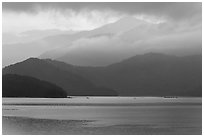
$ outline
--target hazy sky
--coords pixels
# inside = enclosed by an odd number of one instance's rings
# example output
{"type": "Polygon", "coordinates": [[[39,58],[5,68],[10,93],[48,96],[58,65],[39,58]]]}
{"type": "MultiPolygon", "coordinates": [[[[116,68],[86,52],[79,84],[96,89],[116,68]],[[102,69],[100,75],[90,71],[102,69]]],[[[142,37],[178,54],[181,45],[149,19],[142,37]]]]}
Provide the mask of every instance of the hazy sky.
{"type": "Polygon", "coordinates": [[[132,15],[143,16],[148,16],[150,19],[158,21],[169,20],[177,20],[175,21],[188,20],[195,17],[195,20],[201,21],[201,3],[102,3],[104,2],[96,3],[42,3],[25,3],[21,2],[17,3],[7,3],[3,2],[3,32],[20,32],[33,29],[51,29],[82,30],[86,30],[93,29],[100,26],[108,23],[113,22],[124,16],[128,14],[132,15]]]}
{"type": "MultiPolygon", "coordinates": [[[[35,33],[35,35],[27,35],[30,33],[23,33],[27,31],[44,30],[54,30],[53,34],[59,34],[62,32],[56,30],[67,31],[71,30],[74,31],[92,30],[107,24],[115,22],[125,17],[133,17],[140,22],[138,26],[136,25],[134,29],[128,31],[129,25],[113,26],[114,32],[114,37],[105,36],[88,38],[80,38],[64,47],[60,49],[60,50],[69,52],[69,58],[74,58],[69,62],[79,65],[103,65],[112,63],[124,58],[148,51],[155,51],[160,52],[166,49],[177,52],[182,50],[186,53],[190,52],[194,46],[201,48],[202,38],[202,3],[161,3],[157,2],[153,3],[148,2],[144,3],[106,3],[102,2],[94,3],[43,3],[32,3],[12,2],[7,3],[3,2],[2,24],[3,26],[3,41],[16,42],[24,42],[34,38],[41,38],[42,32],[35,33]],[[77,58],[85,58],[81,55],[87,56],[87,60],[79,59],[77,58]],[[91,59],[95,58],[99,60],[88,61],[91,59]],[[184,50],[185,46],[188,51],[184,50]],[[127,30],[123,32],[119,30],[127,30]],[[93,63],[95,62],[99,62],[99,64],[93,63]]],[[[32,44],[25,44],[3,45],[3,64],[6,65],[28,58],[29,56],[38,56],[56,47],[50,46],[43,41],[44,45],[38,45],[32,44]],[[32,45],[32,49],[28,47],[32,45]],[[21,51],[27,51],[24,53],[21,51]]],[[[43,31],[43,37],[51,33],[49,32],[43,31]]],[[[126,23],[127,25],[130,21],[130,26],[135,22],[131,20],[126,23]]]]}

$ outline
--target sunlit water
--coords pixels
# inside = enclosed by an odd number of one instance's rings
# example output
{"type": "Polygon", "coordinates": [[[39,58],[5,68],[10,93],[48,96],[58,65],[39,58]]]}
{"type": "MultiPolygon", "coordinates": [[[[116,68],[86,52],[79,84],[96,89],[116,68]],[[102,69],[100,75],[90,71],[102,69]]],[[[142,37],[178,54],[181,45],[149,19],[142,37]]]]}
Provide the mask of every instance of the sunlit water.
{"type": "Polygon", "coordinates": [[[91,120],[92,122],[85,126],[92,127],[98,127],[118,125],[143,125],[154,126],[155,128],[166,127],[170,127],[177,128],[181,127],[190,128],[201,128],[202,122],[202,98],[173,98],[151,97],[72,97],[74,98],[55,99],[37,98],[39,99],[21,98],[3,98],[3,116],[7,116],[24,117],[42,119],[49,119],[72,120],[91,120]]]}

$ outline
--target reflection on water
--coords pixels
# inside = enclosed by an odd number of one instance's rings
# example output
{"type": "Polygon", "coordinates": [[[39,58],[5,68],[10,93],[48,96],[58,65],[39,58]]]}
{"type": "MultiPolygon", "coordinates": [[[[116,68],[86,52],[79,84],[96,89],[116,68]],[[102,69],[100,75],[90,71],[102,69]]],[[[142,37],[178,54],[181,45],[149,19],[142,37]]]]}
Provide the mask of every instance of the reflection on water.
{"type": "Polygon", "coordinates": [[[85,97],[75,97],[77,98],[57,99],[30,99],[22,98],[18,99],[4,98],[3,101],[3,116],[10,116],[25,117],[43,119],[73,120],[92,120],[86,127],[99,127],[119,125],[138,125],[143,126],[147,125],[156,128],[172,127],[175,128],[199,128],[201,131],[202,121],[202,104],[201,106],[202,98],[177,98],[143,97],[89,97],[89,100],[85,97]]]}

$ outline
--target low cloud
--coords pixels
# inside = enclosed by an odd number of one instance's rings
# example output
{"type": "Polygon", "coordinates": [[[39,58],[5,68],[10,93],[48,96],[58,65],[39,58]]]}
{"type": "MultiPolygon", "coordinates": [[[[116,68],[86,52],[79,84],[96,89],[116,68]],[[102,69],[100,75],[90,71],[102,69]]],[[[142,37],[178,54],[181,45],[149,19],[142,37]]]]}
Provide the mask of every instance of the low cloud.
{"type": "Polygon", "coordinates": [[[43,10],[39,11],[35,14],[34,14],[27,12],[3,12],[2,17],[3,32],[9,33],[19,33],[31,30],[44,30],[49,29],[70,30],[78,31],[83,30],[89,30],[94,29],[103,25],[114,22],[120,18],[121,18],[121,15],[113,11],[109,10],[110,11],[86,10],[82,10],[79,12],[77,12],[71,9],[66,9],[65,11],[61,12],[58,10],[53,9],[49,10],[43,10]]]}
{"type": "MultiPolygon", "coordinates": [[[[201,30],[196,28],[192,30],[180,28],[178,24],[175,27],[177,27],[170,32],[167,28],[170,26],[161,26],[165,24],[160,24],[162,25],[157,26],[151,31],[152,27],[150,28],[146,27],[146,29],[141,29],[139,34],[137,29],[134,30],[136,35],[132,32],[129,35],[133,37],[128,37],[128,33],[124,35],[122,34],[113,36],[113,37],[104,36],[88,38],[84,38],[74,41],[71,46],[63,49],[66,50],[66,55],[56,59],[68,62],[68,63],[77,65],[100,66],[108,65],[125,59],[136,55],[151,52],[158,52],[180,56],[187,55],[197,54],[201,54],[202,43],[201,30]],[[129,39],[124,38],[125,35],[129,39]]],[[[126,33],[128,32],[123,32],[126,33]]]]}

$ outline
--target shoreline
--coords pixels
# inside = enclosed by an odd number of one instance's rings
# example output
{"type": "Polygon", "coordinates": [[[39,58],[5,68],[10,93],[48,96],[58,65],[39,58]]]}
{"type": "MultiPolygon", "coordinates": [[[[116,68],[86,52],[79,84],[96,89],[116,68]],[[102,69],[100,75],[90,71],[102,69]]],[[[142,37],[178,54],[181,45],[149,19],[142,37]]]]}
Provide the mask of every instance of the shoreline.
{"type": "Polygon", "coordinates": [[[122,104],[118,103],[117,104],[115,103],[2,103],[3,106],[148,106],[146,105],[151,106],[163,106],[180,105],[185,106],[185,105],[189,106],[190,105],[202,105],[202,103],[186,103],[178,102],[180,103],[176,102],[166,102],[164,103],[120,103],[122,104]]]}

